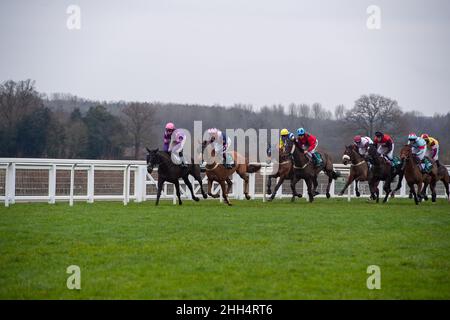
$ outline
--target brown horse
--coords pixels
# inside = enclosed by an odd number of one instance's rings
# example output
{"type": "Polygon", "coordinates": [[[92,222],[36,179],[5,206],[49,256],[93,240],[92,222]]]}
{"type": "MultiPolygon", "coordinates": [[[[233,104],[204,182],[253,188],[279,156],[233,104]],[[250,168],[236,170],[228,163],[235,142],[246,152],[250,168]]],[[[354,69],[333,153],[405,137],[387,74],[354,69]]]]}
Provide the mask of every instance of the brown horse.
{"type": "Polygon", "coordinates": [[[315,177],[313,181],[314,193],[314,195],[318,195],[317,189],[318,185],[318,179],[317,179],[320,172],[323,171],[324,173],[328,178],[328,182],[326,190],[326,197],[329,198],[331,197],[330,193],[330,189],[332,181],[336,179],[340,176],[340,172],[338,172],[334,171],[332,157],[326,153],[327,152],[321,151],[319,152],[321,156],[323,161],[322,165],[318,167],[316,166],[314,167],[315,173],[315,177]]]}
{"type": "MultiPolygon", "coordinates": [[[[271,195],[267,201],[272,201],[275,197],[278,190],[285,180],[292,180],[293,176],[293,168],[292,161],[288,152],[280,152],[279,158],[278,171],[274,174],[268,176],[267,193],[271,195]],[[271,180],[274,178],[279,178],[279,179],[276,185],[273,194],[271,191],[271,180]]],[[[297,193],[295,189],[295,193],[294,195],[300,198],[302,197],[302,194],[297,193]]]]}
{"type": "Polygon", "coordinates": [[[351,164],[350,171],[347,181],[344,187],[338,195],[342,196],[350,184],[355,180],[355,192],[357,197],[360,197],[360,193],[358,189],[358,181],[368,181],[368,175],[369,169],[368,164],[365,160],[359,153],[356,145],[348,145],[350,146],[345,146],[345,150],[342,159],[344,165],[351,164]]]}
{"type": "MultiPolygon", "coordinates": [[[[422,190],[424,183],[424,176],[426,179],[426,175],[421,173],[422,171],[419,166],[420,166],[412,153],[412,149],[411,145],[405,145],[400,152],[400,158],[404,163],[404,173],[406,181],[413,195],[416,205],[418,205],[422,198],[422,190]],[[417,191],[416,193],[415,186],[417,184],[417,191]]],[[[432,196],[435,202],[436,196],[435,188],[436,184],[437,168],[434,162],[430,177],[430,188],[432,192],[432,196]]]]}
{"type": "Polygon", "coordinates": [[[307,191],[309,199],[309,202],[313,202],[314,196],[314,182],[317,178],[317,171],[311,158],[305,154],[304,150],[297,148],[294,142],[288,141],[286,146],[293,158],[293,176],[291,180],[291,184],[292,196],[291,201],[294,202],[295,198],[296,189],[295,188],[296,184],[299,180],[304,179],[307,187],[307,191]]]}
{"type": "MultiPolygon", "coordinates": [[[[221,186],[222,194],[225,203],[231,206],[231,204],[228,198],[228,194],[232,183],[229,178],[235,171],[244,181],[244,194],[247,200],[251,199],[248,193],[249,187],[248,189],[249,178],[248,173],[253,173],[258,171],[261,169],[261,165],[251,165],[246,158],[242,156],[235,151],[231,152],[235,164],[232,168],[228,169],[223,165],[214,161],[211,163],[206,164],[206,174],[208,178],[208,195],[214,198],[220,197],[216,194],[212,194],[212,185],[214,181],[218,182],[221,186]],[[229,186],[226,188],[226,183],[229,186]]],[[[209,142],[205,140],[202,143],[202,155],[209,142]]],[[[211,156],[215,158],[215,152],[213,149],[211,156]]]]}
{"type": "Polygon", "coordinates": [[[377,204],[379,201],[379,191],[378,186],[380,181],[384,181],[383,189],[385,193],[385,196],[382,203],[386,203],[388,198],[391,193],[391,183],[398,174],[399,178],[399,185],[403,177],[403,169],[397,166],[392,166],[391,163],[378,153],[375,144],[369,145],[368,154],[369,160],[372,165],[369,171],[368,179],[369,183],[369,187],[371,192],[371,198],[376,200],[377,204]]]}
{"type": "MultiPolygon", "coordinates": [[[[448,201],[450,202],[450,192],[449,188],[450,182],[450,177],[447,169],[444,165],[440,164],[439,163],[437,170],[437,172],[436,181],[440,181],[443,183],[446,193],[448,201]]],[[[422,190],[421,195],[425,200],[429,200],[426,194],[426,190],[429,184],[430,185],[431,184],[431,180],[432,180],[430,175],[425,175],[424,178],[424,184],[422,190]]],[[[432,201],[433,199],[433,194],[432,196],[432,201]]]]}

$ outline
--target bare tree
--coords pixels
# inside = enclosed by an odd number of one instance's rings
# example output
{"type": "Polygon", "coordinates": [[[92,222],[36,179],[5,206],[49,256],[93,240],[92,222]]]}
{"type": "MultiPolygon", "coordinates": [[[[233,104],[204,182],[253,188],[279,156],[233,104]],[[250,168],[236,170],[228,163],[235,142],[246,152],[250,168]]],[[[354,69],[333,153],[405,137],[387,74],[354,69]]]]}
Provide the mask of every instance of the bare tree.
{"type": "Polygon", "coordinates": [[[341,104],[336,106],[335,109],[334,113],[335,119],[339,121],[344,119],[345,117],[346,109],[345,111],[345,106],[341,104]]]}
{"type": "Polygon", "coordinates": [[[345,121],[351,126],[356,129],[362,130],[370,136],[373,136],[375,131],[380,130],[391,130],[396,131],[396,125],[402,114],[402,111],[395,100],[375,94],[370,94],[369,96],[365,95],[361,96],[355,103],[354,107],[346,113],[345,121]]]}
{"type": "Polygon", "coordinates": [[[127,128],[131,135],[133,142],[134,151],[134,155],[135,159],[139,159],[140,154],[142,150],[142,145],[145,140],[145,134],[148,133],[153,119],[153,112],[149,104],[135,103],[131,103],[121,110],[125,116],[125,120],[127,128]]]}
{"type": "Polygon", "coordinates": [[[305,104],[301,104],[299,107],[299,112],[298,116],[301,118],[310,118],[311,109],[309,105],[305,104]]]}
{"type": "Polygon", "coordinates": [[[29,79],[24,81],[15,82],[11,80],[5,82],[0,85],[0,124],[9,129],[15,128],[20,119],[29,114],[38,107],[42,107],[42,100],[39,93],[35,89],[35,82],[29,79]]]}

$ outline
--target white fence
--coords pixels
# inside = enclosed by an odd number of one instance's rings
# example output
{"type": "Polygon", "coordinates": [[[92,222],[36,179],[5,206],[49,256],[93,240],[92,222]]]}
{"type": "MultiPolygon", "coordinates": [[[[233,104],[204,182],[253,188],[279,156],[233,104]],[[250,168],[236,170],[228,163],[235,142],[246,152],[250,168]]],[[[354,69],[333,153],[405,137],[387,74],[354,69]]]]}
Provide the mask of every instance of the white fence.
{"type": "MultiPolygon", "coordinates": [[[[76,201],[86,201],[91,203],[97,200],[121,200],[125,206],[130,200],[138,202],[156,198],[157,174],[148,175],[145,161],[93,160],[49,159],[14,158],[0,158],[0,201],[3,201],[6,207],[17,202],[30,202],[45,201],[52,204],[58,201],[67,201],[71,205],[76,201]]],[[[265,202],[266,176],[272,173],[272,167],[264,163],[261,172],[250,174],[249,191],[252,198],[262,198],[265,202]]],[[[341,164],[335,164],[334,169],[342,173],[342,177],[332,183],[330,193],[333,198],[342,189],[349,171],[349,167],[341,164]]],[[[243,189],[243,180],[235,173],[232,177],[233,185],[232,191],[229,196],[235,199],[244,199],[243,189]]],[[[171,183],[165,183],[161,198],[176,201],[175,191],[171,183]]],[[[277,192],[277,198],[290,197],[291,193],[288,181],[277,192]]],[[[319,198],[324,196],[327,178],[322,174],[319,178],[319,198]]],[[[180,179],[182,198],[191,199],[191,193],[180,179]]],[[[363,196],[369,196],[367,183],[360,183],[360,191],[363,196]]],[[[356,196],[354,186],[348,188],[346,195],[348,200],[356,196]]],[[[195,195],[200,196],[200,186],[191,178],[195,195]]],[[[297,186],[306,198],[306,187],[304,181],[297,186]]],[[[403,197],[407,196],[404,180],[399,196],[403,197]]],[[[213,186],[213,194],[220,191],[220,187],[216,182],[213,186]]],[[[445,193],[442,187],[438,185],[438,195],[444,197],[445,193]]],[[[203,177],[203,187],[206,191],[207,177],[203,177]]],[[[276,182],[275,179],[272,184],[272,190],[274,189],[276,182]]]]}

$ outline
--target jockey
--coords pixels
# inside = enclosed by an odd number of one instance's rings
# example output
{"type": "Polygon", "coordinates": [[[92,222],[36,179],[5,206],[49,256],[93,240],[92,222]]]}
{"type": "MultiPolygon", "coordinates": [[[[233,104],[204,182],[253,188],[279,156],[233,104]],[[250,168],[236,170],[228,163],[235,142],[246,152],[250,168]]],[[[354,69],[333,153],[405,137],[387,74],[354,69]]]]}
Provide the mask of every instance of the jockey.
{"type": "Polygon", "coordinates": [[[279,148],[280,150],[284,150],[286,146],[287,142],[290,138],[293,135],[288,131],[289,130],[285,128],[280,131],[280,137],[279,148]]]}
{"type": "Polygon", "coordinates": [[[439,166],[439,159],[438,161],[439,151],[439,141],[425,133],[421,135],[421,138],[424,139],[427,144],[427,150],[425,155],[436,162],[439,166]]]}
{"type": "Polygon", "coordinates": [[[171,140],[172,135],[175,130],[176,129],[174,124],[171,122],[170,122],[166,124],[165,129],[163,141],[163,149],[165,152],[169,152],[169,148],[171,140]]]}
{"type": "Polygon", "coordinates": [[[227,161],[227,157],[226,153],[231,143],[231,138],[227,137],[225,133],[221,131],[216,128],[211,128],[207,130],[210,138],[209,143],[212,144],[216,154],[218,154],[222,153],[223,159],[223,164],[225,168],[230,169],[232,168],[232,164],[228,163],[227,161]]]}
{"type": "Polygon", "coordinates": [[[297,136],[298,136],[295,142],[297,146],[298,147],[304,150],[313,160],[316,166],[320,166],[321,164],[321,159],[318,158],[315,152],[318,144],[318,140],[315,136],[311,134],[306,132],[304,128],[300,128],[298,129],[297,130],[297,136]]]}
{"type": "Polygon", "coordinates": [[[176,164],[178,164],[178,162],[181,162],[181,166],[186,167],[188,166],[185,162],[183,154],[183,148],[186,141],[186,136],[185,132],[181,129],[176,129],[173,133],[174,138],[170,144],[168,151],[169,152],[171,152],[172,157],[172,161],[176,164]],[[179,159],[176,158],[179,157],[179,159]]]}
{"type": "Polygon", "coordinates": [[[365,157],[367,155],[369,146],[371,144],[373,144],[373,142],[371,138],[367,136],[362,136],[358,135],[354,137],[354,143],[358,148],[358,152],[361,156],[365,157]]]}
{"type": "Polygon", "coordinates": [[[408,145],[411,145],[412,149],[412,154],[416,156],[416,159],[418,159],[420,163],[424,163],[423,169],[427,169],[429,161],[425,161],[428,159],[425,156],[427,143],[426,142],[423,138],[419,137],[414,133],[410,133],[408,136],[408,145]]]}
{"type": "Polygon", "coordinates": [[[388,135],[378,131],[375,134],[374,143],[377,148],[377,152],[392,163],[393,159],[394,145],[393,139],[388,135]]]}

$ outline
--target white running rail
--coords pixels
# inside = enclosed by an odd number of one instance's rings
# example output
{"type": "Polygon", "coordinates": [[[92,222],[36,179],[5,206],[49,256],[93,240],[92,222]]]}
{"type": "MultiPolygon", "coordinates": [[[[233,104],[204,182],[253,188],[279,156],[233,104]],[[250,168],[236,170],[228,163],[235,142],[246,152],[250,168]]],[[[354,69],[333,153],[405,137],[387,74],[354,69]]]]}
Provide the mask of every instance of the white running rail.
{"type": "MultiPolygon", "coordinates": [[[[75,201],[86,201],[91,203],[97,200],[121,200],[125,206],[131,200],[138,202],[147,200],[156,199],[156,193],[157,179],[153,176],[148,174],[145,161],[113,160],[46,159],[36,158],[0,158],[0,199],[6,207],[17,202],[32,202],[45,201],[53,205],[56,201],[66,201],[72,206],[75,201]],[[116,192],[96,194],[96,172],[112,172],[122,175],[121,191],[117,192],[118,187],[116,185],[116,192]],[[48,171],[48,177],[35,182],[45,189],[45,194],[36,195],[26,194],[16,194],[20,183],[17,178],[18,170],[31,181],[40,180],[31,173],[38,171],[48,171]],[[69,178],[69,185],[68,192],[57,192],[57,173],[61,174],[64,171],[69,178]],[[75,194],[76,172],[82,172],[86,175],[85,194],[75,194]],[[131,173],[134,179],[132,184],[131,173]],[[147,189],[153,189],[152,193],[147,189]]],[[[251,197],[266,200],[267,175],[272,174],[272,166],[261,162],[262,168],[258,173],[250,174],[249,191],[251,197]]],[[[341,164],[334,164],[335,170],[341,172],[342,178],[332,182],[330,193],[333,198],[342,187],[349,171],[349,167],[341,164]]],[[[243,189],[244,191],[243,180],[236,174],[232,175],[233,188],[229,196],[235,199],[244,199],[243,189]]],[[[175,205],[177,201],[175,191],[171,183],[165,183],[161,199],[171,199],[175,205]]],[[[291,197],[288,181],[283,191],[283,185],[277,193],[277,198],[291,197]]],[[[181,179],[180,181],[182,198],[191,199],[190,192],[181,179]]],[[[190,177],[195,194],[201,198],[200,185],[190,177]]],[[[346,196],[348,200],[356,196],[354,186],[349,187],[346,196]]],[[[326,183],[324,179],[319,185],[321,193],[318,197],[325,197],[323,189],[326,183]]],[[[406,197],[405,181],[403,181],[399,196],[406,197]]],[[[306,187],[304,181],[298,185],[306,198],[306,187]]],[[[213,186],[213,193],[220,193],[220,187],[216,182],[213,186]]],[[[366,187],[361,183],[362,196],[368,196],[366,187]]],[[[446,197],[442,188],[438,190],[439,197],[446,197]]],[[[205,175],[203,179],[203,187],[206,192],[207,179],[205,175]]],[[[276,183],[275,179],[272,184],[272,191],[276,183]]],[[[450,172],[450,166],[446,167],[450,172]]]]}

